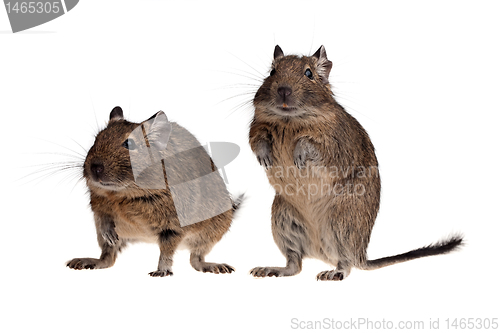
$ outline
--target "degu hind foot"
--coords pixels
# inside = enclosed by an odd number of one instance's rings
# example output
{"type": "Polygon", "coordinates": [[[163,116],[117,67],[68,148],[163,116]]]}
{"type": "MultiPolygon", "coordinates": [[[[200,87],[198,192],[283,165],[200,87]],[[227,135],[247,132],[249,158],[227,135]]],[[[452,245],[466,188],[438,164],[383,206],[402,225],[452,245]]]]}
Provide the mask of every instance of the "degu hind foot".
{"type": "Polygon", "coordinates": [[[340,262],[335,270],[321,271],[315,278],[319,281],[341,281],[347,277],[350,274],[351,268],[346,265],[340,264],[340,262]]]}
{"type": "Polygon", "coordinates": [[[276,276],[274,277],[291,276],[296,275],[301,272],[302,266],[302,256],[292,251],[286,251],[286,255],[287,261],[285,267],[256,267],[251,270],[250,274],[255,277],[269,277],[276,276]]]}
{"type": "Polygon", "coordinates": [[[101,269],[110,267],[109,263],[104,260],[93,258],[75,258],[67,262],[66,266],[73,269],[77,270],[90,269],[101,269]]]}
{"type": "Polygon", "coordinates": [[[299,272],[289,267],[254,267],[250,272],[251,275],[255,277],[269,277],[276,276],[274,277],[292,276],[298,274],[299,272]]]}
{"type": "Polygon", "coordinates": [[[205,262],[204,256],[197,253],[192,253],[190,257],[190,262],[193,268],[198,271],[205,273],[224,274],[229,274],[235,271],[234,267],[224,263],[222,264],[215,263],[209,262],[205,262]]]}
{"type": "Polygon", "coordinates": [[[210,272],[208,273],[221,274],[229,274],[235,271],[235,270],[232,266],[225,264],[221,264],[205,262],[198,270],[205,273],[210,272]]]}
{"type": "Polygon", "coordinates": [[[344,278],[344,274],[335,270],[332,270],[328,271],[323,271],[319,273],[316,277],[316,280],[321,281],[342,281],[344,278]]]}

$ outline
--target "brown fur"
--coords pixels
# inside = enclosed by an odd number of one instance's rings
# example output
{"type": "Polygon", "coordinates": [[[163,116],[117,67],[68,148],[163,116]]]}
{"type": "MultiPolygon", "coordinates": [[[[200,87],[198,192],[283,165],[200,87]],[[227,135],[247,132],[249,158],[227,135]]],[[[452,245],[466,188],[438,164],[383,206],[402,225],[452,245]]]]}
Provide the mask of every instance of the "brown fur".
{"type": "Polygon", "coordinates": [[[269,181],[277,192],[272,208],[272,228],[274,240],[287,260],[287,267],[256,267],[250,273],[256,277],[293,275],[300,272],[302,259],[307,257],[318,258],[336,267],[336,270],[318,273],[319,280],[341,280],[348,275],[352,267],[363,269],[372,269],[423,256],[449,252],[462,242],[458,235],[443,243],[409,252],[403,255],[371,261],[367,259],[367,250],[372,229],[379,209],[381,185],[374,148],[368,135],[361,125],[336,102],[328,81],[331,63],[327,58],[325,48],[321,47],[313,56],[300,57],[293,55],[285,56],[277,45],[270,77],[266,78],[254,97],[255,115],[250,128],[249,142],[259,162],[266,168],[269,181]]]}
{"type": "MultiPolygon", "coordinates": [[[[205,262],[205,256],[229,229],[235,211],[240,201],[234,203],[234,208],[206,220],[181,227],[176,209],[169,186],[163,189],[144,189],[136,184],[132,170],[130,155],[134,153],[123,147],[123,143],[140,124],[128,122],[124,119],[120,108],[115,108],[111,114],[108,126],[97,135],[94,144],[88,153],[83,171],[90,193],[90,205],[94,213],[98,242],[102,252],[100,259],[86,258],[76,258],[68,262],[68,267],[76,269],[110,268],[114,263],[118,253],[128,242],[141,241],[158,243],[161,252],[157,271],[150,272],[150,276],[166,276],[172,274],[173,255],[182,242],[191,252],[191,265],[198,271],[218,273],[231,273],[235,269],[229,265],[205,262]],[[92,171],[92,165],[100,163],[103,167],[103,171],[98,178],[92,171]]],[[[172,130],[166,151],[162,152],[165,163],[164,170],[168,169],[173,177],[167,179],[168,184],[181,183],[215,171],[216,177],[209,188],[197,186],[195,181],[190,189],[200,200],[195,200],[198,205],[213,206],[224,200],[232,202],[222,180],[209,156],[192,134],[176,123],[171,123],[172,130]],[[196,152],[190,156],[186,152],[196,152]],[[220,193],[218,197],[212,193],[220,193]]],[[[187,201],[188,210],[194,211],[201,208],[187,201]]],[[[155,132],[148,136],[149,141],[155,140],[155,132]]],[[[144,131],[154,131],[144,124],[144,131]]],[[[164,180],[162,172],[160,180],[164,180]]],[[[146,169],[145,174],[151,171],[146,169]]]]}

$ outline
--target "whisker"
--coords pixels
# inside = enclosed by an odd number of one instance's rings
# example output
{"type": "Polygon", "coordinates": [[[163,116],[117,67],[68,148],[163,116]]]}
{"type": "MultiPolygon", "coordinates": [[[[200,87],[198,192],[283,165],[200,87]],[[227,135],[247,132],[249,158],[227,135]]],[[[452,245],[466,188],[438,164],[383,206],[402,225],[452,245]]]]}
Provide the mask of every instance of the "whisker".
{"type": "Polygon", "coordinates": [[[86,156],[88,150],[82,146],[82,145],[72,138],[68,138],[71,140],[75,143],[83,150],[83,155],[81,156],[86,156]]]}
{"type": "Polygon", "coordinates": [[[253,95],[256,93],[254,92],[245,92],[243,93],[237,94],[233,96],[226,98],[219,102],[214,105],[215,106],[219,105],[220,104],[229,100],[231,100],[238,97],[249,95],[253,95]]]}
{"type": "Polygon", "coordinates": [[[58,166],[73,165],[77,164],[75,165],[83,166],[83,165],[82,161],[70,161],[64,162],[60,161],[62,162],[53,162],[37,164],[36,165],[22,166],[19,168],[24,168],[45,167],[49,167],[54,166],[54,167],[58,166]]]}
{"type": "Polygon", "coordinates": [[[96,113],[96,112],[92,98],[91,94],[90,93],[89,91],[88,94],[89,92],[89,96],[91,103],[93,111],[96,124],[96,128],[97,132],[99,132],[99,128],[100,128],[96,113]]]}
{"type": "Polygon", "coordinates": [[[256,72],[258,77],[261,77],[262,75],[263,74],[248,63],[241,59],[241,58],[230,52],[227,52],[231,55],[237,59],[242,62],[256,72]]]}
{"type": "Polygon", "coordinates": [[[238,73],[231,72],[227,71],[217,70],[210,70],[213,71],[234,75],[240,76],[257,82],[260,83],[258,84],[262,83],[262,80],[257,78],[245,75],[238,73]]]}
{"type": "Polygon", "coordinates": [[[235,106],[229,114],[224,118],[226,119],[234,113],[239,110],[244,108],[245,107],[250,107],[252,105],[253,101],[254,100],[247,100],[235,106]]]}
{"type": "Polygon", "coordinates": [[[213,90],[230,89],[242,89],[242,87],[250,87],[257,88],[261,86],[256,84],[251,84],[239,83],[237,84],[227,85],[214,88],[213,88],[209,90],[215,91],[213,90]]]}
{"type": "Polygon", "coordinates": [[[76,181],[70,192],[71,193],[73,192],[77,185],[81,184],[84,180],[83,174],[82,176],[80,173],[80,176],[77,176],[76,181]]]}
{"type": "Polygon", "coordinates": [[[68,172],[65,176],[60,179],[56,184],[56,186],[60,185],[64,183],[69,182],[69,180],[73,180],[79,176],[77,173],[73,172],[68,172]]]}
{"type": "Polygon", "coordinates": [[[266,77],[262,74],[257,75],[251,72],[246,71],[241,69],[235,69],[233,70],[238,71],[251,77],[262,81],[262,80],[266,77]]]}
{"type": "Polygon", "coordinates": [[[22,180],[33,176],[38,174],[40,174],[32,179],[27,180],[26,182],[22,183],[22,185],[26,185],[33,182],[38,181],[36,185],[40,183],[40,182],[53,176],[57,174],[75,170],[82,168],[79,166],[70,166],[66,167],[63,167],[55,169],[49,169],[45,170],[37,171],[25,176],[18,179],[17,181],[22,181],[22,180]]]}
{"type": "Polygon", "coordinates": [[[67,158],[71,158],[73,160],[65,161],[59,161],[61,162],[55,161],[47,163],[42,163],[35,165],[30,165],[20,167],[22,168],[26,168],[41,165],[55,163],[79,163],[83,164],[85,160],[83,157],[65,153],[47,152],[43,152],[39,153],[20,153],[20,155],[50,155],[59,156],[67,158]]]}
{"type": "Polygon", "coordinates": [[[55,174],[75,169],[81,169],[81,165],[76,165],[72,166],[68,166],[56,167],[51,168],[49,167],[33,172],[18,179],[16,180],[19,181],[37,175],[41,175],[37,177],[41,177],[48,176],[55,174]]]}
{"type": "Polygon", "coordinates": [[[80,167],[78,166],[69,166],[67,167],[61,167],[47,168],[33,172],[18,179],[15,181],[21,181],[21,180],[34,177],[34,178],[29,181],[32,181],[47,177],[49,177],[55,174],[67,172],[71,171],[74,169],[80,169],[80,167]]]}
{"type": "Polygon", "coordinates": [[[45,139],[37,138],[37,140],[39,140],[47,142],[55,145],[70,151],[71,152],[82,158],[83,158],[87,157],[85,155],[70,148],[64,146],[60,144],[53,142],[50,141],[45,139]]]}

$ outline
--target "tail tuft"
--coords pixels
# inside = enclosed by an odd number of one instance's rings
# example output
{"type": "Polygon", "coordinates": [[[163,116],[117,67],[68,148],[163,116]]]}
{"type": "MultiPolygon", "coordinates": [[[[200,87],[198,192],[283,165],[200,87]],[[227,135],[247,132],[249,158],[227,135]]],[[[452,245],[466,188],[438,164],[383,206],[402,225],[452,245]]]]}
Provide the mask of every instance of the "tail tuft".
{"type": "Polygon", "coordinates": [[[459,234],[455,234],[446,239],[441,240],[435,243],[398,255],[372,260],[368,260],[363,268],[366,270],[372,270],[407,261],[423,257],[446,254],[458,249],[464,245],[463,235],[459,234]]]}
{"type": "Polygon", "coordinates": [[[233,199],[232,208],[233,212],[235,212],[240,206],[244,199],[245,195],[244,193],[243,193],[234,200],[233,199]]]}

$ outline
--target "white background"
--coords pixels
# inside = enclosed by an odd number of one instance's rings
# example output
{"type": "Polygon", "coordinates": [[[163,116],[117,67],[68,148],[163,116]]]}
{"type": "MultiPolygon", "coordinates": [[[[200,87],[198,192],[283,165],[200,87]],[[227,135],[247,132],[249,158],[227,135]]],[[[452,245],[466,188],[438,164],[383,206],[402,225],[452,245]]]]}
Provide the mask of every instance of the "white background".
{"type": "Polygon", "coordinates": [[[446,328],[446,318],[499,318],[498,295],[499,179],[498,134],[500,77],[499,6],[494,1],[346,1],[222,2],[204,1],[82,1],[65,16],[22,33],[12,34],[5,11],[0,8],[0,108],[3,127],[1,143],[2,217],[0,227],[1,297],[1,331],[176,331],[293,332],[292,317],[300,321],[345,320],[364,318],[374,321],[423,321],[428,329],[430,319],[440,319],[440,329],[446,328]],[[273,192],[247,144],[252,95],[268,72],[275,43],[287,53],[312,54],[322,43],[334,65],[330,79],[339,102],[366,127],[377,150],[383,185],[381,209],[368,251],[371,259],[403,252],[435,241],[454,232],[463,232],[468,244],[463,250],[449,255],[422,259],[370,272],[355,270],[342,282],[315,282],[316,273],[330,268],[318,260],[306,259],[301,273],[296,277],[255,279],[247,273],[254,266],[283,265],[285,261],[271,238],[270,215],[273,192]],[[42,173],[45,163],[73,161],[72,157],[44,153],[86,153],[98,128],[103,128],[113,106],[120,105],[129,119],[141,122],[160,110],[193,132],[202,141],[231,141],[242,147],[239,157],[226,167],[230,190],[236,194],[246,192],[247,199],[231,229],[206,259],[233,265],[237,272],[227,276],[198,273],[189,266],[189,253],[180,250],[175,257],[173,277],[151,278],[147,273],[156,269],[159,250],[154,244],[135,244],[123,251],[113,268],[97,271],[73,271],[64,266],[70,258],[100,255],[84,183],[77,183],[78,173],[42,173]]]}

